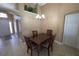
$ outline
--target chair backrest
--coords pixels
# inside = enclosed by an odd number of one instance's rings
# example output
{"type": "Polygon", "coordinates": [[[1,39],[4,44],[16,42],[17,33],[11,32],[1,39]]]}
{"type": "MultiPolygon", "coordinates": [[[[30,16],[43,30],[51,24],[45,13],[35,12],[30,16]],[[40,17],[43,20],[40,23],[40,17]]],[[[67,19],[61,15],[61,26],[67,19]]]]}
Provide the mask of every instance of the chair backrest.
{"type": "Polygon", "coordinates": [[[32,48],[32,45],[30,44],[32,44],[29,37],[24,36],[26,44],[28,48],[32,48]]]}
{"type": "Polygon", "coordinates": [[[47,35],[51,36],[53,31],[50,29],[47,30],[47,35]]]}
{"type": "Polygon", "coordinates": [[[32,33],[33,37],[39,36],[38,35],[38,31],[32,31],[32,33]]]}
{"type": "Polygon", "coordinates": [[[57,34],[53,35],[52,40],[52,42],[54,42],[56,35],[57,34]]]}

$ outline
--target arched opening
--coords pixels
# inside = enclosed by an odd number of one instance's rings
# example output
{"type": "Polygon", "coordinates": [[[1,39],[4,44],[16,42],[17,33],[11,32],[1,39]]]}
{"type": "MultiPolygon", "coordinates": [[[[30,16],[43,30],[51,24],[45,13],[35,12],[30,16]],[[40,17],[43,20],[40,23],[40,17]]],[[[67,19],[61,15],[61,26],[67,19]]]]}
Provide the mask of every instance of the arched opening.
{"type": "Polygon", "coordinates": [[[9,36],[12,32],[12,25],[10,21],[8,19],[8,14],[3,12],[0,12],[0,35],[1,37],[5,36],[9,36]]]}
{"type": "Polygon", "coordinates": [[[0,12],[0,36],[11,36],[12,34],[16,34],[20,35],[21,31],[21,20],[20,22],[21,18],[21,17],[17,15],[13,14],[6,13],[2,12],[0,12]]]}

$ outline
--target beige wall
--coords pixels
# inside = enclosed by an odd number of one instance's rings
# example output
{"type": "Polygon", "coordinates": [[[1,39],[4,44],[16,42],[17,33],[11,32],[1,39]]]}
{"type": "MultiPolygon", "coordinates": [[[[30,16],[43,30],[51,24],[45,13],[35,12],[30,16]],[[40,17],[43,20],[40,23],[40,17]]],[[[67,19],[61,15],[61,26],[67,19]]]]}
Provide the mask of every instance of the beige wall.
{"type": "Polygon", "coordinates": [[[52,4],[47,4],[41,7],[41,10],[44,15],[45,13],[46,19],[41,22],[42,24],[42,29],[41,27],[42,32],[44,32],[48,29],[53,29],[54,33],[56,33],[57,34],[56,39],[57,40],[61,42],[63,38],[63,34],[64,20],[64,15],[68,14],[66,13],[74,12],[79,10],[79,4],[66,4],[62,3],[64,4],[60,4],[50,3],[52,4]]]}
{"type": "Polygon", "coordinates": [[[20,12],[20,16],[22,16],[21,24],[22,26],[21,25],[22,29],[22,34],[25,35],[29,36],[32,35],[32,30],[38,30],[39,33],[40,31],[40,21],[35,18],[36,16],[36,14],[28,12],[23,10],[24,8],[23,9],[24,5],[25,4],[19,4],[18,6],[20,7],[18,7],[21,13],[20,12]]]}
{"type": "Polygon", "coordinates": [[[10,9],[17,9],[16,4],[17,3],[0,3],[0,7],[2,7],[10,9]]]}
{"type": "Polygon", "coordinates": [[[17,3],[17,7],[19,10],[24,10],[24,5],[26,4],[22,3],[18,3],[20,4],[17,3]]]}
{"type": "Polygon", "coordinates": [[[27,35],[27,36],[32,34],[32,30],[38,30],[39,33],[40,31],[40,21],[38,21],[35,17],[36,15],[28,13],[29,12],[24,12],[23,10],[22,14],[21,14],[23,19],[21,21],[22,29],[22,33],[23,35],[27,35]]]}

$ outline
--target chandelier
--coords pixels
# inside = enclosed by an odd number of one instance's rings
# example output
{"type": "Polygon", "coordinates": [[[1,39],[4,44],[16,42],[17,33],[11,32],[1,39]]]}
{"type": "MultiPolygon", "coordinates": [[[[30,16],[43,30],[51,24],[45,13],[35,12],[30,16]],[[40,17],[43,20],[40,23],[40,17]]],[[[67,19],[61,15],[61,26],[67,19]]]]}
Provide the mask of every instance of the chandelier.
{"type": "Polygon", "coordinates": [[[37,5],[37,12],[36,19],[41,20],[45,19],[45,15],[43,14],[41,14],[40,5],[39,4],[35,4],[37,5]]]}

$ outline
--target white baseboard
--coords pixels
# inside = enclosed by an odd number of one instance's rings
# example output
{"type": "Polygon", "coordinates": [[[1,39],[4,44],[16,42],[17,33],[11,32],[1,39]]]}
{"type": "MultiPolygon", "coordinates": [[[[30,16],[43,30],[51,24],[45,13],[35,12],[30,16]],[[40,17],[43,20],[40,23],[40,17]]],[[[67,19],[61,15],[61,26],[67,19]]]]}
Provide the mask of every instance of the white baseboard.
{"type": "Polygon", "coordinates": [[[56,40],[54,42],[60,45],[64,44],[63,43],[56,40]]]}

